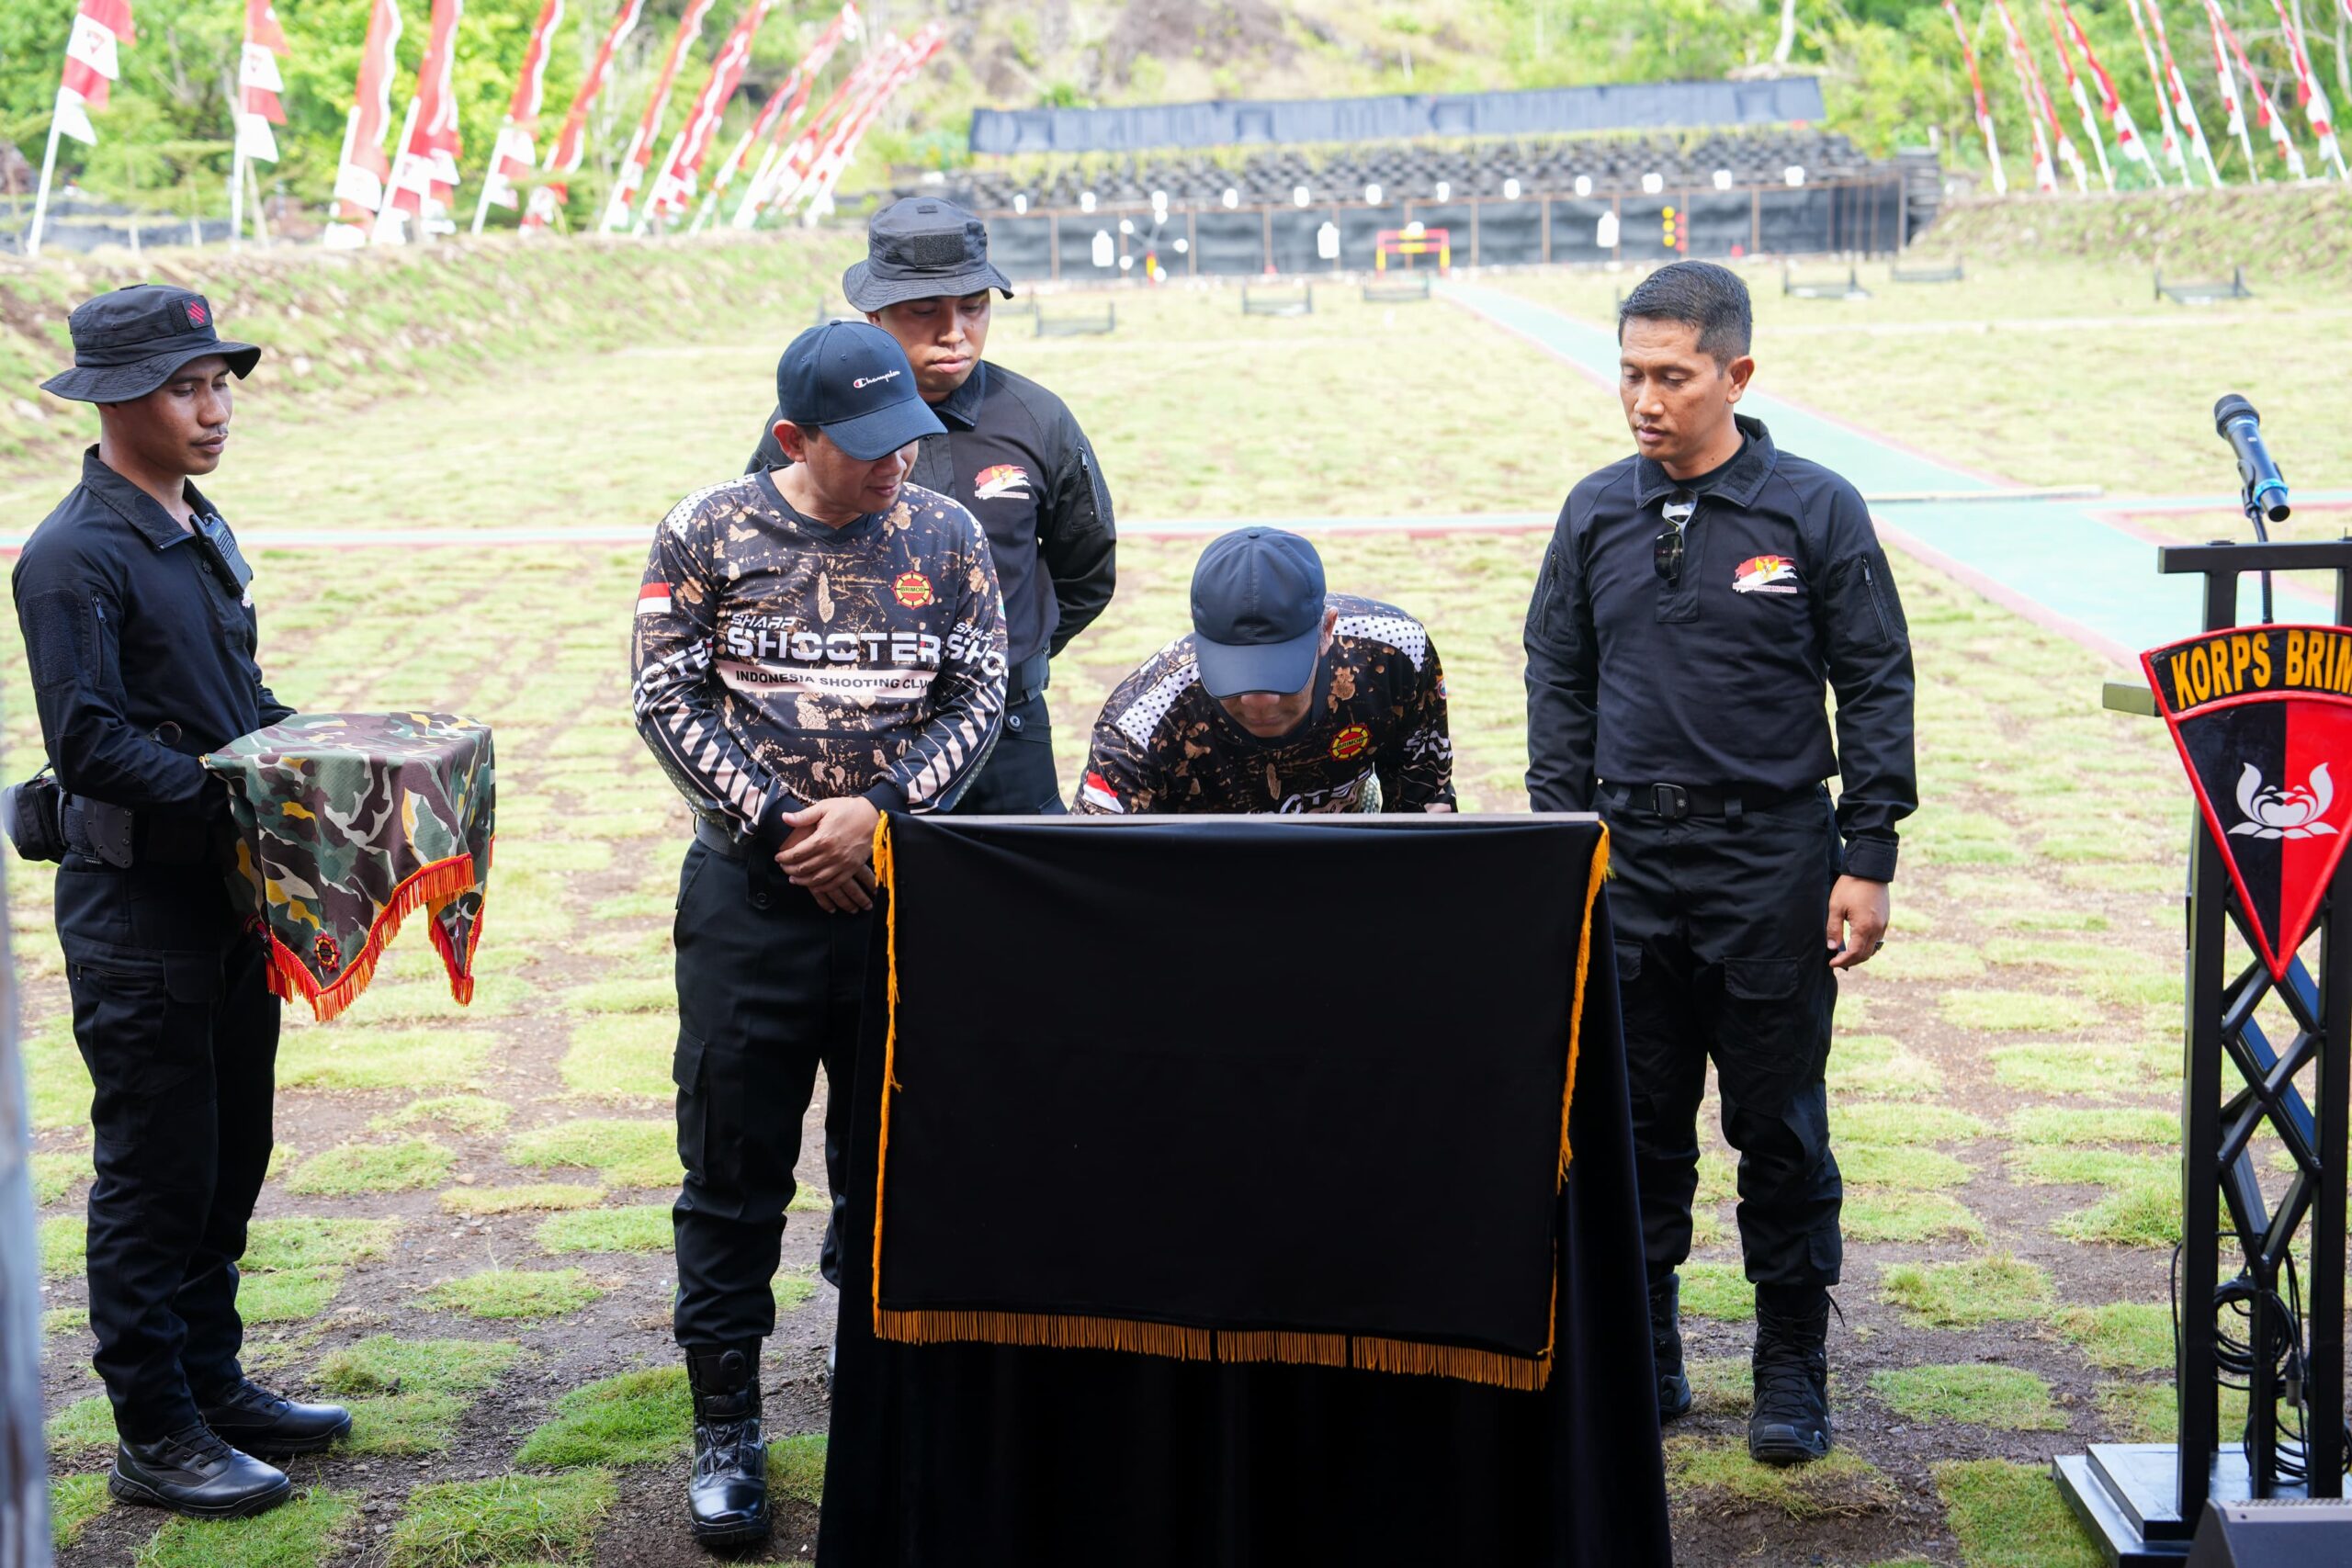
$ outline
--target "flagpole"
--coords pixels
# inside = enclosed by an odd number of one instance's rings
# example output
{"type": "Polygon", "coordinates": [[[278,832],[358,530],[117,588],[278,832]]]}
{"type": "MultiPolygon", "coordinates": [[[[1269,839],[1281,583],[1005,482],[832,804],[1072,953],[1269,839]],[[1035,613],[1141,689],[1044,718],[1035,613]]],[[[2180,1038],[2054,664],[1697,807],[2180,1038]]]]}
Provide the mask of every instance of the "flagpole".
{"type": "MultiPolygon", "coordinates": [[[[385,183],[382,200],[370,236],[370,244],[389,243],[387,229],[398,233],[402,243],[407,240],[403,220],[397,216],[400,210],[394,198],[399,186],[402,161],[408,158],[411,141],[418,117],[420,95],[413,95],[395,148],[390,172],[385,183]]],[[[417,216],[418,240],[423,241],[424,193],[420,193],[417,216]]]]}
{"type": "Polygon", "coordinates": [[[28,259],[37,257],[44,230],[46,209],[50,196],[60,136],[60,130],[53,109],[52,120],[38,186],[35,209],[26,243],[25,254],[28,259]]]}
{"type": "Polygon", "coordinates": [[[242,115],[232,115],[232,123],[237,144],[232,154],[232,168],[230,183],[232,225],[229,239],[231,249],[235,251],[242,245],[243,231],[243,214],[246,162],[243,140],[242,115]]]}
{"type": "Polygon", "coordinates": [[[251,194],[254,210],[254,228],[256,241],[266,248],[270,244],[266,215],[266,205],[262,189],[258,182],[258,176],[252,161],[248,160],[245,171],[246,179],[251,194]]]}
{"type": "Polygon", "coordinates": [[[494,144],[490,165],[483,175],[475,214],[470,228],[471,234],[478,236],[482,233],[493,185],[500,179],[499,166],[504,155],[506,143],[505,130],[503,127],[494,144]]]}

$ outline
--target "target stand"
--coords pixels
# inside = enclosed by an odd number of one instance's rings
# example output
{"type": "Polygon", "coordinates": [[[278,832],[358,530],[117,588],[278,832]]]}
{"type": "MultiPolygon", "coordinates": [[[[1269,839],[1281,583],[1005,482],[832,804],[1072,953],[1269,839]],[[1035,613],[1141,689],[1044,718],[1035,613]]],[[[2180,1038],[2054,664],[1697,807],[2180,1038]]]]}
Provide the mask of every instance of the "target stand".
{"type": "Polygon", "coordinates": [[[2166,719],[2199,799],[2186,896],[2182,1243],[2174,1274],[2177,1441],[2170,1444],[2096,1444],[2052,1465],[2061,1492],[2117,1568],[2184,1562],[2210,1501],[2341,1498],[2346,1448],[2344,1393],[2347,1081],[2352,1066],[2352,882],[2341,847],[2352,834],[2352,540],[2163,547],[2159,571],[2203,575],[2205,635],[2146,654],[2147,684],[2109,683],[2105,706],[2166,719]],[[2271,571],[2333,571],[2336,584],[2334,626],[2239,625],[2239,578],[2271,571]],[[2237,1441],[2222,1441],[2219,1392],[2223,1385],[2245,1390],[2249,1417],[2237,1441]],[[2289,1156],[2266,1192],[2252,1140],[2267,1131],[2289,1156]],[[2267,999],[2288,1017],[2292,1038],[2274,1042],[2256,1015],[2267,999]],[[2317,938],[2316,975],[2300,954],[2317,938]]]}

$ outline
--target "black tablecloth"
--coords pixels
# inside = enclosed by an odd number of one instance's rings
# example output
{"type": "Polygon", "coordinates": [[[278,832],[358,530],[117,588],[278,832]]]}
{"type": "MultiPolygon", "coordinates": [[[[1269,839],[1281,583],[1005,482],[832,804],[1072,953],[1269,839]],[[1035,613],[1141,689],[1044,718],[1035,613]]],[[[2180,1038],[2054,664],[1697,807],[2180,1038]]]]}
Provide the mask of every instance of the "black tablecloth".
{"type": "MultiPolygon", "coordinates": [[[[1635,1565],[1670,1561],[1606,897],[1595,904],[1569,1135],[1575,1156],[1554,1203],[1557,1314],[1551,1372],[1540,1393],[1447,1377],[1274,1362],[1231,1364],[1106,1350],[889,1342],[875,1337],[872,1254],[888,1008],[888,923],[878,921],[857,1077],[831,1433],[819,1560],[823,1568],[1243,1568],[1247,1565],[1635,1565]]],[[[1460,834],[1503,831],[1498,818],[1397,822],[1198,819],[1184,825],[1182,878],[1225,878],[1233,896],[1212,930],[1200,929],[1200,909],[1117,877],[1054,876],[1067,897],[1040,918],[1036,900],[1010,896],[993,911],[983,890],[957,901],[974,973],[956,977],[968,993],[975,1040],[1020,1036],[1001,1008],[1100,1005],[1094,976],[1136,973],[1136,944],[1149,943],[1166,984],[1132,1002],[1159,1018],[1215,1002],[1236,975],[1269,971],[1331,1002],[1335,1039],[1380,1039],[1389,1020],[1418,1015],[1383,1001],[1429,986],[1428,953],[1464,952],[1463,934],[1584,892],[1541,885],[1557,855],[1462,856],[1476,874],[1434,898],[1387,871],[1460,834]],[[1324,852],[1344,832],[1351,876],[1298,886],[1291,846],[1324,852]],[[992,987],[1026,953],[1029,979],[992,987]]],[[[962,818],[921,824],[918,832],[951,831],[1014,882],[1065,857],[1075,835],[1166,831],[1166,828],[962,818]]],[[[1453,1254],[1460,1277],[1509,1278],[1468,1252],[1479,1219],[1420,1212],[1395,1242],[1416,1258],[1453,1254]]],[[[1593,842],[1591,818],[1510,818],[1534,850],[1593,842]]],[[[1433,983],[1543,990],[1571,983],[1571,974],[1487,969],[1433,983]]],[[[1403,1179],[1427,1174],[1430,1147],[1463,1147],[1459,1129],[1434,1128],[1425,1146],[1405,1151],[1403,1179]]],[[[969,1180],[1017,1213],[1024,1195],[998,1170],[972,1169],[969,1180]]],[[[1220,1040],[1246,1035],[1252,1021],[1211,1011],[1203,1020],[1220,1040]]],[[[1218,1223],[1245,1232],[1253,1214],[1221,1199],[1218,1223]]],[[[1374,1214],[1412,1210],[1392,1192],[1365,1198],[1374,1214]]],[[[900,1169],[914,1122],[900,1119],[890,1147],[900,1169]]],[[[1040,1258],[1042,1275],[1066,1280],[1068,1258],[1040,1258]]],[[[901,908],[903,921],[936,887],[919,885],[901,908]]],[[[1426,1042],[1434,1065],[1450,1042],[1426,1042]]]]}

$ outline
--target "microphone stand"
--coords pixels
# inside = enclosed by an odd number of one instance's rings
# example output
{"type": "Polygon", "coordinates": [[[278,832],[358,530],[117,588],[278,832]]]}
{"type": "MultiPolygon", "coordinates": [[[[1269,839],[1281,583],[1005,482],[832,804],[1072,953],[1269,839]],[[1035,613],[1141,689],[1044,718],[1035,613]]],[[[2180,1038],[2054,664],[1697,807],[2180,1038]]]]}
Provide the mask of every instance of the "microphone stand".
{"type": "MultiPolygon", "coordinates": [[[[2265,510],[2257,501],[2253,482],[2249,479],[2241,490],[2244,513],[2252,525],[2258,543],[2268,544],[2265,510]]],[[[2272,573],[2266,569],[2260,574],[2261,620],[2266,623],[2274,622],[2272,573]]]]}

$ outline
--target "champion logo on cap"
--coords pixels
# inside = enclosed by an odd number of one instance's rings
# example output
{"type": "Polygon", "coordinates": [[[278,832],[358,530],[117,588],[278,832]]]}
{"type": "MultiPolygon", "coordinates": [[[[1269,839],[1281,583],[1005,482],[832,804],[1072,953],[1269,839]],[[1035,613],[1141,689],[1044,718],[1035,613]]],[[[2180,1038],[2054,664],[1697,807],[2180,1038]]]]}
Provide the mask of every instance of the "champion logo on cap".
{"type": "Polygon", "coordinates": [[[881,383],[897,378],[901,372],[893,369],[877,376],[858,378],[853,380],[852,385],[854,389],[863,389],[868,386],[881,383]]]}
{"type": "Polygon", "coordinates": [[[209,322],[209,308],[201,299],[188,300],[186,305],[186,313],[191,327],[202,328],[209,322]]]}

